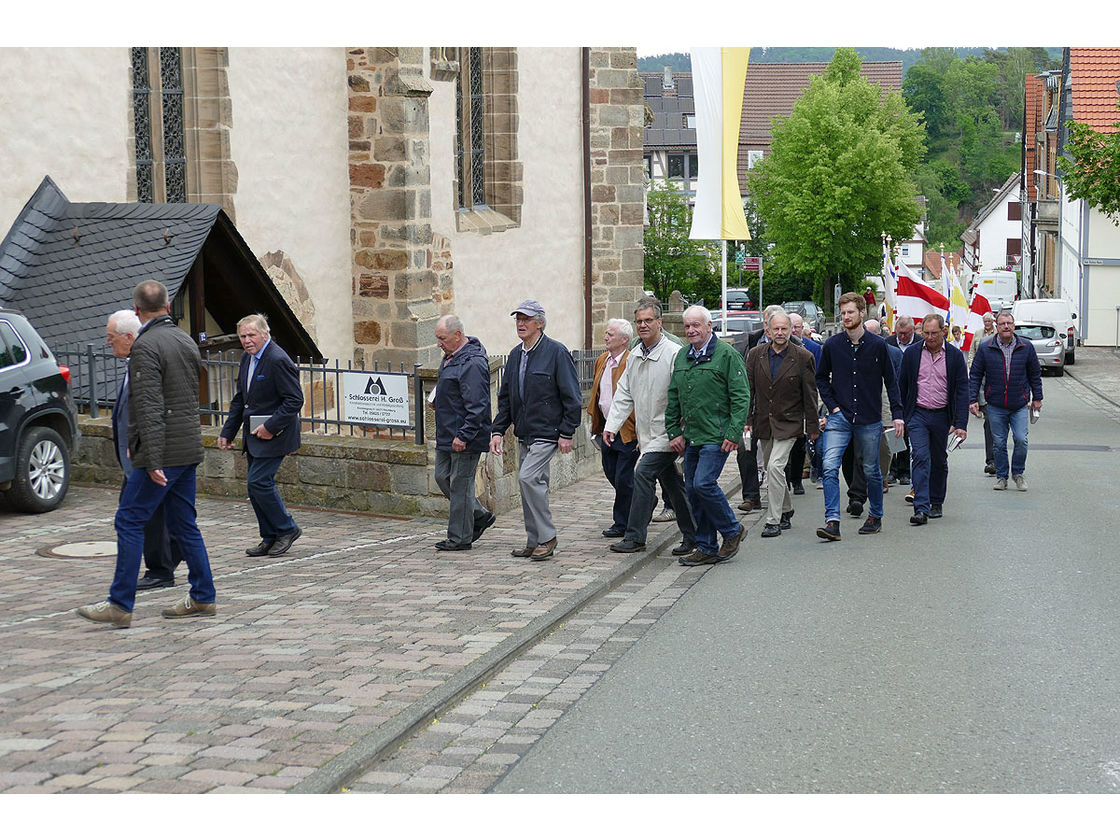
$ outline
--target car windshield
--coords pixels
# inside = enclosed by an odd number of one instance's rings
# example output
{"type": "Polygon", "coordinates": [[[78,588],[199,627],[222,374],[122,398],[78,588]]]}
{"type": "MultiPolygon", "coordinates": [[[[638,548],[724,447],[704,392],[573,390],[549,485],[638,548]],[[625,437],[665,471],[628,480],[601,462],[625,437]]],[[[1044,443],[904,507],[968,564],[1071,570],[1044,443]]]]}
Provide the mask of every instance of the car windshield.
{"type": "Polygon", "coordinates": [[[1054,338],[1055,330],[1053,326],[1039,325],[1019,325],[1015,328],[1017,333],[1030,340],[1041,340],[1054,338]]]}
{"type": "MultiPolygon", "coordinates": [[[[761,327],[761,318],[727,317],[727,331],[748,332],[756,330],[761,327]]],[[[714,328],[718,331],[722,330],[723,326],[723,321],[721,317],[714,319],[714,328]]]]}

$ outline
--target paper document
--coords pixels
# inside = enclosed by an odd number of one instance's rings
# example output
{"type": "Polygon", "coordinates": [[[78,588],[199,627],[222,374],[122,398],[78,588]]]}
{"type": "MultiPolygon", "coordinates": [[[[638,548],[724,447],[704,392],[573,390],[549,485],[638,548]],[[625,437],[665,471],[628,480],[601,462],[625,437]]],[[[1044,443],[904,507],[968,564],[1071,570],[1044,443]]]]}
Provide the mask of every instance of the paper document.
{"type": "Polygon", "coordinates": [[[249,423],[249,430],[250,434],[254,433],[257,429],[267,421],[273,415],[251,415],[249,423]]]}
{"type": "Polygon", "coordinates": [[[889,451],[892,455],[897,454],[906,450],[906,446],[905,437],[901,435],[896,435],[893,426],[889,427],[884,427],[883,433],[887,442],[889,451]]]}

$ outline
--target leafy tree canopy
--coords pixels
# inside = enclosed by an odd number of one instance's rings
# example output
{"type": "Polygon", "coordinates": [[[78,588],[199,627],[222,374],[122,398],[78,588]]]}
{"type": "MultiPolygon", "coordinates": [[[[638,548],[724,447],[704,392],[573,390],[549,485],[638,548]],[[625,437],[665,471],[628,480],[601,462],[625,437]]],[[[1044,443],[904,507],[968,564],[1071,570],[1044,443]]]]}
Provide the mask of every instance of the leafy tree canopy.
{"type": "Polygon", "coordinates": [[[688,239],[691,223],[691,210],[684,192],[671,182],[654,183],[648,193],[647,200],[649,223],[644,236],[644,274],[646,286],[662,301],[666,301],[673,290],[678,290],[689,299],[711,296],[713,285],[717,299],[720,279],[712,269],[719,264],[719,256],[712,242],[688,239]]]}
{"type": "Polygon", "coordinates": [[[1069,195],[1075,198],[1086,200],[1090,205],[1104,213],[1115,223],[1120,224],[1120,122],[1114,124],[1115,133],[1104,133],[1096,131],[1086,124],[1069,122],[1069,137],[1065,149],[1070,158],[1059,158],[1059,164],[1069,195]]]}

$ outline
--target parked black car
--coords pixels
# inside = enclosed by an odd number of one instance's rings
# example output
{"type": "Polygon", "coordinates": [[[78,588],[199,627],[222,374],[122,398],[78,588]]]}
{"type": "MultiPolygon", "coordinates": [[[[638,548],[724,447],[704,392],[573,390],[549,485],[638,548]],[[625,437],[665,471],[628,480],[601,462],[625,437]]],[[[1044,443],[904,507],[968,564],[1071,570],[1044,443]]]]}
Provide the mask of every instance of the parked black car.
{"type": "Polygon", "coordinates": [[[75,407],[70,391],[70,373],[67,367],[59,365],[46,344],[23,315],[16,311],[0,308],[0,492],[11,506],[18,510],[36,513],[52,510],[61,503],[69,487],[71,453],[80,439],[75,407]]]}
{"type": "Polygon", "coordinates": [[[788,313],[796,313],[802,316],[804,322],[808,324],[813,332],[823,334],[825,323],[824,311],[812,301],[800,300],[798,301],[788,301],[782,304],[783,309],[788,313]]]}

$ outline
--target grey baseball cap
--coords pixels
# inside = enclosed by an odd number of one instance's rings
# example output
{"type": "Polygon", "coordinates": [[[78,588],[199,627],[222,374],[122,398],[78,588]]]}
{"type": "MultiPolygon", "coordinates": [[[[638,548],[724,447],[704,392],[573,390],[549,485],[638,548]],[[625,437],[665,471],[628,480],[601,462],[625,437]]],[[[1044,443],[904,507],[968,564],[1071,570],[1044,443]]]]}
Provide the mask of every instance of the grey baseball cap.
{"type": "Polygon", "coordinates": [[[510,314],[515,315],[519,313],[530,317],[545,316],[545,311],[543,307],[538,301],[530,299],[524,301],[515,308],[510,314]]]}

